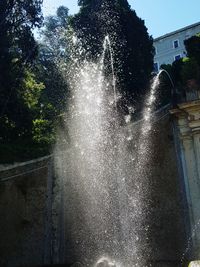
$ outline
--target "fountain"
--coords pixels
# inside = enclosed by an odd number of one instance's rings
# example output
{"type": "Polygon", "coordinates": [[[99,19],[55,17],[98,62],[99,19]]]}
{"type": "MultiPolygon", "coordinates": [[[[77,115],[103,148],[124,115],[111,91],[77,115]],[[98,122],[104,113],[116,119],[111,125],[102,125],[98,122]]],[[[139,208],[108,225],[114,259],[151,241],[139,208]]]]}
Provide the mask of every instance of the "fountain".
{"type": "Polygon", "coordinates": [[[190,263],[189,266],[190,267],[199,267],[200,265],[200,261],[194,261],[190,263]]]}
{"type": "MultiPolygon", "coordinates": [[[[148,262],[152,253],[152,249],[149,239],[151,234],[148,216],[150,208],[149,176],[151,172],[148,167],[151,160],[152,147],[150,134],[152,121],[151,116],[156,96],[156,90],[159,84],[160,72],[153,81],[150,92],[144,103],[143,120],[136,134],[129,130],[130,116],[125,116],[122,127],[120,116],[117,111],[117,102],[119,95],[117,91],[113,63],[114,57],[109,36],[106,36],[103,45],[102,54],[97,62],[92,62],[87,60],[79,61],[75,56],[73,60],[70,75],[71,97],[68,105],[68,109],[64,117],[64,127],[59,130],[55,152],[55,161],[57,180],[63,193],[61,202],[62,216],[62,223],[61,232],[63,261],[67,260],[68,253],[76,261],[82,262],[84,267],[111,266],[115,267],[153,266],[148,262]],[[111,81],[104,76],[104,62],[107,49],[112,69],[111,81]]],[[[75,38],[79,48],[75,51],[81,51],[80,42],[75,38]]]]}
{"type": "Polygon", "coordinates": [[[110,260],[109,258],[104,257],[100,259],[99,259],[95,265],[94,267],[120,267],[118,264],[110,260]]]}

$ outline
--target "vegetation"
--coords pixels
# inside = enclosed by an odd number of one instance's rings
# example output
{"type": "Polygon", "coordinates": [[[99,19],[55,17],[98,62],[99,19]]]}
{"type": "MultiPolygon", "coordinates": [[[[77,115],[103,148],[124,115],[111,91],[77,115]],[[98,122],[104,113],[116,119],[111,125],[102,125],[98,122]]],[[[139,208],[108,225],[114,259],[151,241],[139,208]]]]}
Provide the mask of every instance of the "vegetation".
{"type": "MultiPolygon", "coordinates": [[[[63,6],[59,7],[55,16],[48,16],[44,21],[41,10],[42,0],[21,1],[17,0],[1,0],[0,11],[0,23],[1,27],[0,36],[0,162],[7,162],[25,160],[44,155],[50,152],[55,140],[56,125],[65,106],[68,95],[68,86],[65,76],[68,69],[70,57],[70,38],[74,31],[81,40],[86,53],[84,57],[96,60],[102,51],[102,44],[106,34],[110,37],[114,54],[116,75],[118,88],[122,88],[121,92],[123,101],[118,104],[123,108],[131,104],[140,105],[142,97],[147,87],[153,66],[153,40],[148,34],[143,20],[137,17],[135,11],[131,10],[127,0],[79,0],[80,12],[72,17],[68,16],[68,8],[63,6]],[[35,40],[33,33],[35,28],[40,28],[40,42],[35,40]]],[[[110,64],[107,64],[105,73],[110,74],[110,64]]]]}
{"type": "Polygon", "coordinates": [[[41,32],[41,43],[39,49],[39,55],[37,65],[37,72],[41,81],[42,79],[46,89],[44,91],[42,97],[46,99],[51,106],[54,107],[54,116],[58,116],[62,112],[64,107],[66,103],[66,99],[68,95],[68,87],[67,82],[65,78],[68,66],[69,58],[68,44],[67,33],[69,16],[68,15],[68,8],[61,6],[57,9],[57,14],[54,16],[50,16],[45,19],[44,26],[41,32]]]}
{"type": "Polygon", "coordinates": [[[36,114],[39,107],[39,96],[43,88],[43,84],[37,80],[35,76],[32,72],[32,64],[38,53],[38,47],[33,35],[32,30],[36,27],[40,27],[42,23],[41,0],[31,0],[27,3],[24,1],[20,1],[2,0],[0,7],[0,21],[1,25],[0,38],[0,149],[1,161],[6,160],[6,155],[14,157],[15,152],[15,148],[19,146],[22,154],[24,155],[25,146],[23,145],[31,142],[32,121],[36,114]]]}
{"type": "Polygon", "coordinates": [[[55,36],[55,32],[60,33],[64,26],[66,28],[68,9],[64,7],[60,7],[57,12],[57,16],[47,18],[42,33],[44,44],[38,44],[33,35],[32,31],[35,27],[40,28],[43,24],[43,19],[41,11],[42,0],[21,1],[3,0],[0,7],[0,20],[1,24],[0,41],[0,162],[7,162],[24,160],[29,159],[49,153],[52,145],[55,141],[55,132],[56,116],[62,112],[65,98],[67,85],[58,67],[58,54],[61,50],[63,58],[62,39],[55,36]]]}
{"type": "MultiPolygon", "coordinates": [[[[79,0],[80,12],[71,19],[71,24],[77,35],[82,41],[83,46],[85,49],[87,57],[93,58],[94,60],[98,57],[102,50],[102,44],[106,35],[109,35],[114,53],[114,65],[116,73],[117,83],[118,88],[123,96],[122,107],[131,104],[141,107],[141,101],[147,88],[153,68],[153,56],[154,52],[152,39],[149,35],[142,19],[138,18],[135,11],[131,10],[127,0],[79,0]]],[[[109,66],[106,72],[109,76],[109,66]]]]}
{"type": "Polygon", "coordinates": [[[179,98],[181,98],[185,97],[185,92],[188,90],[194,89],[198,89],[200,86],[200,34],[195,35],[197,36],[193,36],[185,41],[185,45],[187,53],[187,57],[181,59],[176,61],[174,61],[172,65],[163,65],[160,67],[168,71],[174,82],[179,98]]]}
{"type": "Polygon", "coordinates": [[[184,41],[186,42],[184,43],[187,51],[187,55],[190,59],[191,58],[195,59],[199,66],[200,64],[200,33],[196,35],[184,41]]]}

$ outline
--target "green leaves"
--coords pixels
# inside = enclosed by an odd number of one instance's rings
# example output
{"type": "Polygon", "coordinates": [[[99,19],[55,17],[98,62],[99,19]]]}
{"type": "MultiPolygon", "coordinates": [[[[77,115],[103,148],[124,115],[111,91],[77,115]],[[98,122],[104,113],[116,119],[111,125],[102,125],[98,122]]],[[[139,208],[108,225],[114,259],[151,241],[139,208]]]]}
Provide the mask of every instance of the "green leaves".
{"type": "MultiPolygon", "coordinates": [[[[21,159],[21,153],[25,153],[20,147],[27,145],[33,143],[32,128],[34,119],[41,116],[41,102],[40,100],[42,91],[44,90],[44,84],[36,79],[33,69],[33,63],[37,56],[38,52],[38,45],[33,36],[32,29],[36,27],[40,27],[43,19],[41,9],[42,0],[32,0],[28,1],[16,0],[1,0],[0,9],[0,24],[1,28],[0,35],[0,152],[1,148],[10,146],[8,150],[12,154],[16,154],[21,159]]],[[[9,160],[9,153],[7,153],[7,159],[4,160],[9,160]]],[[[27,159],[29,157],[26,153],[27,159]]]]}
{"type": "Polygon", "coordinates": [[[52,145],[55,141],[55,134],[56,133],[52,132],[52,122],[44,119],[37,119],[33,120],[33,127],[32,131],[33,137],[33,141],[40,145],[52,145]]]}
{"type": "Polygon", "coordinates": [[[194,58],[200,66],[200,34],[196,34],[198,35],[193,36],[190,38],[184,41],[186,42],[184,42],[187,52],[187,56],[190,58],[194,58]]]}
{"type": "MultiPolygon", "coordinates": [[[[121,105],[132,105],[137,102],[141,102],[150,79],[153,68],[153,56],[154,52],[153,47],[153,40],[149,35],[143,21],[137,15],[130,7],[127,0],[83,0],[78,2],[81,7],[80,12],[71,19],[71,24],[82,44],[85,51],[87,51],[87,57],[96,60],[102,52],[102,44],[106,35],[108,35],[111,41],[114,57],[114,66],[116,77],[117,86],[124,98],[124,103],[121,105]]],[[[107,66],[105,70],[110,69],[107,66]]],[[[109,74],[106,70],[106,74],[109,76],[109,74]]]]}
{"type": "Polygon", "coordinates": [[[199,83],[200,79],[200,66],[195,58],[184,58],[182,61],[183,63],[181,71],[181,76],[182,82],[185,86],[187,82],[189,80],[196,79],[199,83]]]}
{"type": "Polygon", "coordinates": [[[193,91],[198,91],[200,87],[200,35],[196,35],[184,41],[188,57],[183,58],[179,60],[174,61],[172,65],[167,65],[161,66],[162,68],[167,70],[171,77],[175,85],[177,94],[179,99],[177,100],[180,101],[185,100],[185,98],[188,92],[193,91]]]}
{"type": "Polygon", "coordinates": [[[40,108],[39,106],[38,108],[39,101],[41,94],[42,91],[45,87],[43,83],[38,83],[35,79],[35,74],[34,74],[28,70],[25,70],[24,77],[22,81],[22,90],[21,92],[24,103],[28,108],[31,112],[36,111],[36,109],[40,108]]]}

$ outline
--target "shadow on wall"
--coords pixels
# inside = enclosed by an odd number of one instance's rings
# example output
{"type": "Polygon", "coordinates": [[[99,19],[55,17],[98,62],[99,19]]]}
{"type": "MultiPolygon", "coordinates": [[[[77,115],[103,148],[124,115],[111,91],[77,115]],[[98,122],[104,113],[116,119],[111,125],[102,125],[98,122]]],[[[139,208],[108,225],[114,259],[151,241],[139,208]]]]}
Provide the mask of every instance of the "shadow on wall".
{"type": "Polygon", "coordinates": [[[44,264],[44,244],[48,233],[46,232],[47,226],[47,184],[49,168],[48,166],[49,158],[48,157],[17,164],[0,170],[0,249],[0,267],[9,267],[44,264]]]}

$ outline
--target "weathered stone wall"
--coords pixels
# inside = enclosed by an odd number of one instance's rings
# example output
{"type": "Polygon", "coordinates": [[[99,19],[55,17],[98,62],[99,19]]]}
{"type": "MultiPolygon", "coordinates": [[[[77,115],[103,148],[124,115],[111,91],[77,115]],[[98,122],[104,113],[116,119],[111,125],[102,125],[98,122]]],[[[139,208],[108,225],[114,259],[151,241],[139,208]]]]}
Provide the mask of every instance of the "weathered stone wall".
{"type": "MultiPolygon", "coordinates": [[[[133,230],[135,227],[134,223],[138,224],[139,234],[143,239],[144,243],[143,254],[148,263],[143,266],[162,267],[178,267],[181,263],[181,259],[186,260],[183,256],[187,249],[185,217],[187,213],[187,208],[184,204],[184,192],[183,183],[178,172],[178,166],[177,157],[175,149],[175,140],[173,132],[173,127],[168,108],[165,112],[156,114],[152,122],[152,127],[149,133],[145,164],[140,176],[137,172],[129,176],[128,186],[129,196],[134,196],[137,190],[135,185],[138,178],[141,182],[139,184],[141,192],[142,205],[143,213],[141,222],[139,217],[131,221],[133,230]],[[146,227],[142,225],[145,222],[146,227]]],[[[73,227],[76,236],[81,235],[81,225],[83,225],[85,216],[82,202],[79,204],[81,192],[75,191],[72,195],[73,188],[70,187],[70,182],[66,182],[65,189],[65,204],[62,204],[64,209],[64,223],[66,227],[65,231],[64,250],[64,261],[70,263],[74,262],[78,259],[80,250],[77,249],[78,245],[75,244],[74,238],[71,238],[73,231],[73,227]],[[72,220],[73,214],[78,219],[72,220]]],[[[129,143],[127,147],[135,160],[140,159],[137,149],[141,137],[143,120],[129,125],[125,130],[131,138],[127,138],[129,143]]],[[[81,249],[87,253],[87,249],[93,250],[93,247],[87,247],[87,240],[89,240],[90,232],[86,230],[85,245],[80,245],[81,249]]],[[[67,177],[69,177],[69,173],[66,169],[67,177]]]]}
{"type": "Polygon", "coordinates": [[[47,242],[48,228],[49,221],[47,207],[48,185],[47,185],[49,170],[49,157],[20,164],[16,164],[15,166],[4,168],[0,170],[0,266],[5,267],[26,266],[43,264],[48,254],[47,242]]]}
{"type": "MultiPolygon", "coordinates": [[[[51,169],[49,158],[44,159],[6,168],[0,171],[0,267],[7,267],[41,265],[45,263],[49,263],[51,260],[55,263],[67,262],[72,263],[75,261],[73,257],[73,251],[68,248],[69,243],[65,244],[70,239],[69,226],[64,225],[70,209],[69,203],[66,203],[66,210],[64,210],[63,198],[65,193],[63,188],[62,183],[54,187],[54,195],[52,201],[52,177],[51,169]],[[55,229],[52,237],[52,228],[55,229]]],[[[175,150],[175,140],[173,136],[172,123],[169,115],[164,114],[164,118],[154,121],[150,136],[150,145],[151,153],[149,154],[146,169],[148,176],[146,187],[148,187],[148,205],[144,207],[144,211],[148,228],[148,233],[144,234],[144,238],[148,237],[151,250],[147,252],[149,260],[153,267],[158,267],[179,266],[181,258],[186,249],[185,228],[183,216],[187,213],[186,208],[183,204],[183,187],[178,172],[177,160],[175,150]]],[[[131,124],[127,130],[131,133],[134,138],[130,141],[129,148],[133,154],[138,141],[137,137],[141,134],[141,123],[131,124]]],[[[134,185],[134,174],[132,184],[134,185]]]]}
{"type": "MultiPolygon", "coordinates": [[[[150,190],[149,195],[150,204],[147,208],[147,223],[149,226],[149,243],[151,247],[151,254],[149,258],[152,262],[152,266],[167,266],[180,266],[181,259],[185,260],[183,256],[187,248],[186,229],[185,220],[184,216],[187,216],[187,207],[184,203],[185,196],[182,178],[178,172],[179,168],[175,148],[176,147],[172,121],[170,115],[164,114],[162,119],[159,119],[163,114],[157,114],[158,116],[154,118],[151,131],[150,132],[148,148],[152,152],[147,154],[147,163],[146,170],[148,179],[147,186],[150,190]]],[[[140,129],[142,122],[136,125],[132,125],[130,130],[137,136],[141,135],[140,129]]],[[[134,148],[137,144],[137,140],[131,143],[134,154],[134,148]]]]}
{"type": "Polygon", "coordinates": [[[176,263],[179,263],[175,266],[179,266],[182,257],[184,252],[187,247],[185,232],[185,221],[184,217],[187,213],[186,208],[183,204],[184,192],[178,172],[177,159],[175,151],[175,146],[172,125],[169,116],[164,120],[159,122],[159,124],[155,125],[155,130],[156,134],[153,138],[154,149],[155,148],[152,162],[153,174],[151,186],[152,198],[152,227],[153,233],[152,238],[152,242],[155,249],[154,254],[155,260],[163,262],[167,261],[176,263]]]}

